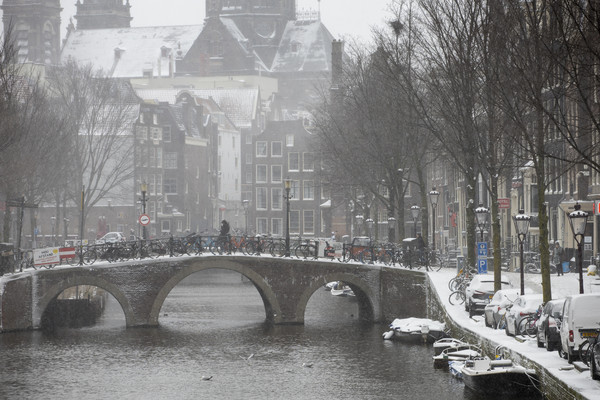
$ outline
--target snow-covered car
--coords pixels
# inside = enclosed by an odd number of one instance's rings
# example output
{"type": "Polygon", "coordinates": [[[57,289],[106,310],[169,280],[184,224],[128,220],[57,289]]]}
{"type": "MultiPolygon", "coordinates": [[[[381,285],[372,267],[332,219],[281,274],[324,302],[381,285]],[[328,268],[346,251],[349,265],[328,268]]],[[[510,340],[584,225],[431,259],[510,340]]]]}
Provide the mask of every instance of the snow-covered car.
{"type": "Polygon", "coordinates": [[[484,309],[485,325],[496,329],[499,322],[502,316],[506,311],[507,305],[512,304],[519,295],[521,290],[513,288],[511,289],[506,289],[498,290],[493,296],[489,304],[486,305],[484,309]]]}
{"type": "Polygon", "coordinates": [[[506,315],[506,323],[505,330],[507,335],[517,335],[522,333],[518,331],[519,323],[530,315],[535,313],[543,302],[543,294],[526,294],[518,297],[513,303],[506,315]]]}
{"type": "Polygon", "coordinates": [[[537,341],[538,347],[545,347],[549,351],[557,350],[560,345],[560,334],[558,326],[562,317],[562,312],[565,299],[550,300],[544,304],[540,317],[536,322],[537,330],[537,341]]]}
{"type": "MultiPolygon", "coordinates": [[[[465,307],[466,311],[469,311],[469,316],[483,313],[485,307],[490,301],[494,294],[494,275],[481,274],[474,277],[466,288],[465,291],[465,307]]],[[[502,278],[501,283],[501,289],[506,289],[513,288],[513,286],[507,278],[502,278]]]]}
{"type": "Polygon", "coordinates": [[[600,329],[600,307],[597,306],[600,304],[600,293],[591,293],[587,294],[583,294],[567,296],[563,307],[562,320],[559,328],[561,344],[559,351],[566,356],[569,363],[572,363],[575,359],[579,358],[579,346],[587,339],[595,337],[597,330],[600,329]]]}
{"type": "Polygon", "coordinates": [[[113,243],[124,242],[126,239],[123,233],[119,232],[108,232],[103,236],[99,239],[96,240],[96,243],[113,243]]]}

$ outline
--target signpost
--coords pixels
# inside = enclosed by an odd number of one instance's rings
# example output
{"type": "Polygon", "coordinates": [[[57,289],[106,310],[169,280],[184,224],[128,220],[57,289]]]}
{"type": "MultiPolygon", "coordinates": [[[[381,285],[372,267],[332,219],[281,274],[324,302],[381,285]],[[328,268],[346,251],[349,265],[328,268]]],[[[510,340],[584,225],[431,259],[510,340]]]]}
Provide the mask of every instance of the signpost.
{"type": "Polygon", "coordinates": [[[487,242],[477,242],[477,261],[478,273],[481,274],[487,274],[487,261],[488,249],[487,242]]]}
{"type": "Polygon", "coordinates": [[[141,214],[139,218],[139,222],[142,226],[146,226],[149,225],[150,221],[150,216],[146,214],[141,214]]]}

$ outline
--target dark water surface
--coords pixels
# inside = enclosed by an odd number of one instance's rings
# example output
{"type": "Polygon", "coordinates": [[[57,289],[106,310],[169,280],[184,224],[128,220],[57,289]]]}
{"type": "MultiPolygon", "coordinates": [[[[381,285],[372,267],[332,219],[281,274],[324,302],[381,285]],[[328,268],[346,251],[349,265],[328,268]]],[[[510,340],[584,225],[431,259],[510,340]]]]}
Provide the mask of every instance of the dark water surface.
{"type": "Polygon", "coordinates": [[[252,284],[243,282],[239,274],[220,270],[209,270],[194,274],[183,281],[169,294],[162,308],[158,328],[126,329],[124,315],[115,299],[110,299],[105,314],[96,326],[82,329],[63,329],[53,333],[36,331],[0,334],[0,399],[322,399],[479,399],[446,372],[432,368],[432,346],[412,345],[382,340],[382,333],[388,329],[383,325],[362,325],[357,322],[357,302],[348,298],[335,298],[324,290],[317,291],[308,302],[304,326],[269,326],[264,324],[265,314],[261,298],[252,284]],[[201,376],[213,376],[209,381],[202,380],[201,376]]]}

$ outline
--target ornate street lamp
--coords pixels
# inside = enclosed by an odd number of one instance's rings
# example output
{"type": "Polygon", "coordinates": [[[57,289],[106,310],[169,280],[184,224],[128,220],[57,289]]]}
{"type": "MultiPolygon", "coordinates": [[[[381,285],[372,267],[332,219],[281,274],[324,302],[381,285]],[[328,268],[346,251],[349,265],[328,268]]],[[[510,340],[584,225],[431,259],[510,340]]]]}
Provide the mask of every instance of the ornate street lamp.
{"type": "Polygon", "coordinates": [[[434,186],[431,191],[429,193],[430,200],[432,207],[433,211],[432,218],[432,250],[435,250],[435,238],[436,234],[435,227],[436,215],[436,211],[438,200],[440,194],[436,189],[434,186]]]}
{"type": "Polygon", "coordinates": [[[360,236],[362,232],[362,226],[364,218],[363,215],[356,215],[355,219],[356,219],[357,226],[358,230],[358,234],[355,236],[360,236]]]}
{"type": "Polygon", "coordinates": [[[484,230],[489,212],[488,208],[485,207],[481,204],[478,205],[480,206],[475,209],[475,213],[477,222],[477,225],[480,231],[481,239],[480,241],[483,242],[484,240],[484,230]]]}
{"type": "Polygon", "coordinates": [[[374,224],[374,223],[373,219],[369,218],[365,221],[367,226],[367,227],[369,231],[369,242],[371,242],[372,238],[372,231],[374,224]]]}
{"type": "MultiPolygon", "coordinates": [[[[146,214],[146,197],[148,186],[147,184],[144,180],[140,185],[140,189],[142,197],[141,198],[142,210],[142,214],[146,214]]],[[[147,237],[146,227],[144,224],[142,227],[142,239],[146,241],[147,237]]]]}
{"type": "Polygon", "coordinates": [[[524,284],[524,258],[523,253],[524,241],[528,232],[529,227],[531,219],[529,215],[524,214],[524,210],[521,209],[517,215],[513,216],[513,220],[519,243],[520,259],[520,287],[521,295],[525,295],[524,284]]]}
{"type": "Polygon", "coordinates": [[[247,235],[248,231],[248,216],[249,200],[246,199],[242,201],[243,205],[245,218],[245,235],[247,235]]]}
{"type": "Polygon", "coordinates": [[[290,199],[291,197],[290,192],[292,183],[292,179],[286,178],[284,181],[285,195],[284,197],[286,201],[286,226],[285,249],[285,256],[290,258],[290,225],[289,227],[290,221],[290,199]]]}
{"type": "Polygon", "coordinates": [[[582,262],[583,256],[582,252],[586,226],[587,224],[588,213],[580,209],[581,207],[579,203],[576,203],[574,207],[574,211],[569,214],[569,220],[572,232],[577,243],[577,263],[579,278],[579,284],[580,294],[584,293],[582,269],[582,262]]]}
{"type": "Polygon", "coordinates": [[[416,239],[417,233],[417,222],[420,212],[420,207],[416,204],[410,207],[412,208],[410,209],[413,220],[414,226],[414,236],[416,239]]]}

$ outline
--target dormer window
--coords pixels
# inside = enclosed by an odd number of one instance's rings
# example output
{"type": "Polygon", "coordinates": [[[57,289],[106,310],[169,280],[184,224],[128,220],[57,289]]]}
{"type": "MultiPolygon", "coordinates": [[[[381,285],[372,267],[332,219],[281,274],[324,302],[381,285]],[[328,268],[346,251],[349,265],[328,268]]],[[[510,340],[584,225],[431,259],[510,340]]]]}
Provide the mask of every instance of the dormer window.
{"type": "Polygon", "coordinates": [[[171,51],[171,49],[169,47],[163,46],[161,48],[161,57],[164,58],[168,57],[170,55],[171,51]]]}

